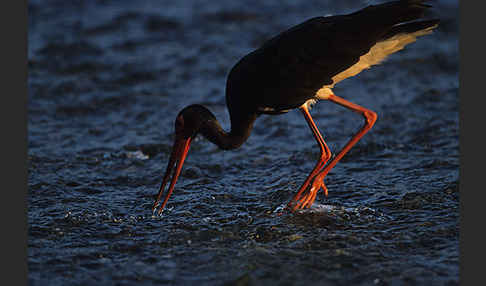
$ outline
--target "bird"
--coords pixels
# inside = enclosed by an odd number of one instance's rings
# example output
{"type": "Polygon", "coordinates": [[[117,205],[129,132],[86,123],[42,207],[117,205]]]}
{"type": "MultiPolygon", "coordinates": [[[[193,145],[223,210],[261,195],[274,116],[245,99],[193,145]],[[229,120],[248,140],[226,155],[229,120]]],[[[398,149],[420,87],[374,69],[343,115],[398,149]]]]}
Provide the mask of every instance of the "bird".
{"type": "Polygon", "coordinates": [[[241,58],[231,69],[226,80],[225,98],[231,126],[229,131],[224,130],[212,112],[201,104],[192,104],[182,109],[175,118],[174,145],[159,190],[152,208],[153,213],[161,214],[173,191],[193,139],[199,134],[222,149],[227,150],[238,148],[249,138],[256,119],[262,115],[281,115],[297,108],[301,111],[320,149],[320,155],[316,164],[292,199],[284,207],[292,212],[308,208],[314,203],[318,192],[321,188],[327,198],[329,192],[323,180],[329,172],[339,161],[372,127],[377,119],[377,113],[334,94],[333,87],[338,83],[382,62],[390,55],[400,50],[420,37],[431,33],[439,25],[440,19],[425,19],[425,13],[431,5],[425,4],[426,0],[398,0],[375,5],[370,5],[352,13],[339,15],[314,17],[286,30],[264,42],[262,46],[241,58]],[[332,154],[310,114],[311,106],[319,101],[325,101],[337,104],[361,115],[365,123],[336,154],[332,154]],[[170,184],[161,205],[160,202],[170,178],[170,184]]]}

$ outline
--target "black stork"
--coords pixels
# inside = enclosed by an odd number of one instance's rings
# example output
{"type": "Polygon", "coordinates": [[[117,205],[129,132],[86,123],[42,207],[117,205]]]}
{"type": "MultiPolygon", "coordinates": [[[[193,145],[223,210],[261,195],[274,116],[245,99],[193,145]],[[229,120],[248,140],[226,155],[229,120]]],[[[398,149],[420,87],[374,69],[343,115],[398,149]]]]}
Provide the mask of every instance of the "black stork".
{"type": "Polygon", "coordinates": [[[335,95],[332,90],[335,84],[383,61],[387,56],[400,50],[406,45],[415,41],[417,37],[431,33],[438,25],[439,19],[422,20],[426,9],[432,6],[424,4],[425,0],[402,0],[375,5],[371,5],[351,14],[312,18],[279,34],[266,42],[258,49],[243,57],[231,70],[227,78],[226,91],[226,101],[231,123],[231,131],[225,132],[213,114],[205,106],[194,104],[186,107],[180,111],[175,120],[175,142],[160,189],[153,206],[153,212],[159,206],[161,197],[172,173],[172,178],[167,192],[157,214],[161,213],[171,195],[189,149],[192,140],[199,133],[223,150],[235,149],[242,145],[249,137],[256,118],[263,114],[277,115],[285,113],[295,108],[299,108],[308,124],[320,148],[320,156],[317,163],[293,198],[287,206],[291,211],[311,207],[319,190],[322,189],[327,197],[328,192],[323,179],[342,157],[370,130],[377,118],[377,113],[335,95]],[[364,116],[364,125],[330,161],[331,152],[320,133],[309,112],[311,105],[320,100],[325,100],[342,106],[364,116]]]}

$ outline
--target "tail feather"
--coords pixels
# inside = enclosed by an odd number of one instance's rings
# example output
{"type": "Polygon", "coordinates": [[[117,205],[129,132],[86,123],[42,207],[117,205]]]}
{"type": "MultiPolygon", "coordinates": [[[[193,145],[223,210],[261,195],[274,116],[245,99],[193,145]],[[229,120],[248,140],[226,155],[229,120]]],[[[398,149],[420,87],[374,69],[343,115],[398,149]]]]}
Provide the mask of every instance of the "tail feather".
{"type": "Polygon", "coordinates": [[[419,19],[423,17],[427,9],[432,6],[425,4],[426,0],[401,0],[399,1],[394,1],[376,5],[371,5],[350,15],[361,17],[359,16],[365,17],[371,21],[375,21],[381,25],[394,25],[419,19]]]}
{"type": "Polygon", "coordinates": [[[437,19],[432,19],[434,20],[419,21],[408,23],[395,25],[385,34],[383,35],[382,39],[384,40],[392,37],[398,34],[412,34],[420,31],[424,32],[418,36],[424,35],[430,33],[433,29],[437,27],[440,21],[437,19]]]}

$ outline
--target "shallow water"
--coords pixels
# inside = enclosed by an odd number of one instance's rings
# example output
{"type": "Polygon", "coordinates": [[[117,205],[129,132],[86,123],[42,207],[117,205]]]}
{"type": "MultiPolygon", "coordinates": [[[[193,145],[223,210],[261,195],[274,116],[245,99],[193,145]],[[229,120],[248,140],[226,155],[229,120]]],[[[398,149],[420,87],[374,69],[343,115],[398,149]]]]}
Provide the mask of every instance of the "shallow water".
{"type": "MultiPolygon", "coordinates": [[[[180,109],[191,103],[202,103],[212,110],[225,128],[230,129],[224,96],[225,76],[237,60],[280,31],[314,16],[349,12],[368,5],[368,1],[279,1],[186,1],[47,1],[29,1],[29,75],[28,134],[29,138],[28,255],[29,285],[150,285],[154,284],[241,285],[351,285],[457,285],[459,280],[459,221],[458,58],[457,1],[435,1],[431,17],[441,17],[440,29],[390,57],[385,63],[337,85],[334,91],[338,95],[376,111],[379,117],[374,127],[336,166],[325,179],[330,195],[326,198],[320,193],[312,209],[293,214],[281,213],[281,208],[294,194],[314,165],[320,151],[299,111],[258,118],[250,139],[239,149],[224,152],[201,137],[194,141],[174,192],[162,217],[152,215],[151,207],[172,147],[174,119],[180,109]]],[[[340,107],[321,101],[311,111],[331,150],[335,153],[363,123],[360,117],[340,107]]]]}

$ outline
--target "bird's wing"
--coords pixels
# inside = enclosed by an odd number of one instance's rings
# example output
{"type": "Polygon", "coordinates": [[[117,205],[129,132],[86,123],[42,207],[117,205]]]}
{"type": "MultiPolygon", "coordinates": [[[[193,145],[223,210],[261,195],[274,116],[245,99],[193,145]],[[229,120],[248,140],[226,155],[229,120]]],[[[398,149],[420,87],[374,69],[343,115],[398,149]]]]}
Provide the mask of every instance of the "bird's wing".
{"type": "Polygon", "coordinates": [[[282,33],[273,38],[252,54],[251,61],[258,61],[250,65],[259,68],[254,73],[261,75],[267,83],[283,85],[290,88],[297,87],[316,91],[326,85],[332,85],[347,77],[355,75],[364,69],[379,63],[389,55],[401,49],[407,44],[413,42],[417,36],[429,33],[436,25],[438,21],[424,21],[415,23],[428,23],[424,26],[414,24],[425,29],[412,31],[415,26],[399,29],[398,27],[404,22],[415,20],[421,18],[427,6],[420,0],[401,0],[374,6],[369,6],[357,12],[346,15],[313,18],[282,33]]]}
{"type": "Polygon", "coordinates": [[[332,77],[333,85],[346,78],[354,76],[363,70],[380,63],[390,55],[402,49],[407,45],[417,40],[417,37],[429,34],[438,26],[437,21],[422,21],[413,23],[401,25],[402,26],[408,26],[412,25],[417,26],[425,26],[417,24],[430,23],[430,26],[426,26],[421,29],[411,32],[399,32],[406,29],[397,30],[397,34],[392,35],[377,42],[371,47],[367,53],[360,56],[358,61],[343,71],[337,74],[332,77]]]}

